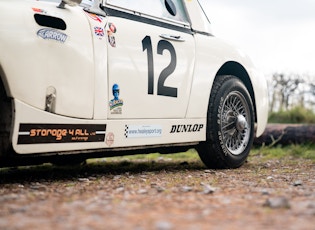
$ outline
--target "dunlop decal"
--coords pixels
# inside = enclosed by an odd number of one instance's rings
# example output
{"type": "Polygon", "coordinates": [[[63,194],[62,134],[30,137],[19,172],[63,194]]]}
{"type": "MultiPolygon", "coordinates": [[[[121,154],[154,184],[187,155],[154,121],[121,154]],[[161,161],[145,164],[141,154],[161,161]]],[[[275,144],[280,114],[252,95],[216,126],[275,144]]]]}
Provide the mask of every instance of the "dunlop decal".
{"type": "Polygon", "coordinates": [[[105,138],[106,128],[105,124],[101,125],[81,124],[20,124],[19,132],[18,137],[18,144],[32,144],[55,143],[65,143],[88,142],[104,142],[105,138]]]}
{"type": "Polygon", "coordinates": [[[201,130],[204,126],[203,124],[190,124],[186,125],[172,125],[172,127],[170,133],[183,133],[196,132],[200,132],[201,130]]]}

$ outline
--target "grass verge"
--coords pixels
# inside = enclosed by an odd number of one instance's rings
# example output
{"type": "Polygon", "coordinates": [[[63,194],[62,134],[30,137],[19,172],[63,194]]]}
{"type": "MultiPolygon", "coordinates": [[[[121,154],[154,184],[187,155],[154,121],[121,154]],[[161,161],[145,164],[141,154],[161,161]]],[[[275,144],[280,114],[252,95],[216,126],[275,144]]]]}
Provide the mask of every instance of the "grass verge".
{"type": "Polygon", "coordinates": [[[300,158],[311,160],[314,164],[315,162],[315,144],[311,144],[295,145],[291,144],[293,145],[281,146],[283,145],[278,145],[271,148],[267,146],[256,148],[254,148],[251,152],[251,156],[257,156],[257,155],[261,156],[266,159],[278,159],[287,157],[300,158]]]}
{"type": "MultiPolygon", "coordinates": [[[[249,158],[251,157],[260,156],[262,160],[264,159],[269,160],[269,159],[292,158],[301,158],[310,160],[315,164],[315,144],[305,144],[301,145],[293,145],[283,146],[279,145],[272,147],[265,146],[253,148],[250,154],[249,158]]],[[[163,154],[155,153],[144,155],[139,155],[119,157],[106,158],[106,162],[129,161],[137,160],[142,161],[157,161],[161,160],[166,161],[183,161],[188,162],[199,161],[199,157],[197,151],[192,149],[182,153],[168,154],[163,154]]]]}

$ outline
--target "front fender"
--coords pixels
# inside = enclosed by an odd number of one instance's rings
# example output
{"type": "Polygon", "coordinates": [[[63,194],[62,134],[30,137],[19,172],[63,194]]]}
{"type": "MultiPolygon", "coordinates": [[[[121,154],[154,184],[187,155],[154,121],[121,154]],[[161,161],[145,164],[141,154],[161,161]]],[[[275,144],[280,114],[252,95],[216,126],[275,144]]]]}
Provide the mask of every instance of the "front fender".
{"type": "Polygon", "coordinates": [[[92,118],[93,114],[94,98],[94,67],[92,33],[86,16],[81,6],[73,7],[68,6],[64,9],[57,8],[57,2],[12,0],[10,1],[0,1],[0,62],[6,77],[5,84],[11,97],[15,98],[24,102],[33,107],[43,110],[45,110],[45,105],[46,95],[49,88],[55,88],[56,92],[56,97],[55,113],[67,116],[82,118],[92,118]]]}

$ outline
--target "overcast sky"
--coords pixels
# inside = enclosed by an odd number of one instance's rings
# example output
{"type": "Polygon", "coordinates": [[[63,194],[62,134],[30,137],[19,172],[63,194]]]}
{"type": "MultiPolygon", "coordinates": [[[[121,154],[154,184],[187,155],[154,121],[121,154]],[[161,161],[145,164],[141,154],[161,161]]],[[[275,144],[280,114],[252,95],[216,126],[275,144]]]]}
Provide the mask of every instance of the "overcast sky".
{"type": "Polygon", "coordinates": [[[208,16],[212,24],[213,31],[216,36],[229,41],[242,48],[263,71],[267,74],[278,72],[305,74],[315,75],[315,0],[265,0],[261,1],[245,0],[199,0],[205,5],[208,16]]]}

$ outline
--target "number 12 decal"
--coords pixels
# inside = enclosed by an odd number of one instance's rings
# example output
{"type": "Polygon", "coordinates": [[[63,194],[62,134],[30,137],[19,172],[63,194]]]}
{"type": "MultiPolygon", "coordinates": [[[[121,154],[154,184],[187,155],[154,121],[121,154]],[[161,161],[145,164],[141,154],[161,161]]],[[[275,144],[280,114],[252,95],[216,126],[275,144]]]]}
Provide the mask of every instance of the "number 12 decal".
{"type": "MultiPolygon", "coordinates": [[[[164,50],[168,50],[170,54],[171,58],[170,64],[162,71],[160,75],[158,80],[157,95],[172,97],[177,97],[177,88],[169,87],[164,85],[164,84],[166,80],[174,71],[176,67],[177,61],[176,53],[173,45],[169,42],[165,40],[159,40],[157,48],[157,52],[159,55],[163,55],[164,50]]],[[[154,94],[154,66],[152,46],[151,38],[150,36],[146,36],[142,41],[143,51],[147,50],[148,68],[148,94],[154,94]]]]}

